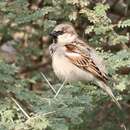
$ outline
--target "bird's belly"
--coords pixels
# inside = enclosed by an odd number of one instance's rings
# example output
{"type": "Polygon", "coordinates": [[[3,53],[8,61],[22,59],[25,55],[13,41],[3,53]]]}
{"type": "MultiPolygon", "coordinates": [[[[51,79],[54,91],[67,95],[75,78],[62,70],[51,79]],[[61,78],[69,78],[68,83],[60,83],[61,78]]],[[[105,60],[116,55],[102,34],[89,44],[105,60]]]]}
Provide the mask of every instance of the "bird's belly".
{"type": "Polygon", "coordinates": [[[94,79],[93,75],[88,72],[85,71],[79,68],[70,62],[69,59],[68,59],[63,56],[54,56],[53,59],[52,64],[54,72],[59,79],[64,81],[65,80],[69,81],[67,82],[82,81],[90,81],[94,79]]]}

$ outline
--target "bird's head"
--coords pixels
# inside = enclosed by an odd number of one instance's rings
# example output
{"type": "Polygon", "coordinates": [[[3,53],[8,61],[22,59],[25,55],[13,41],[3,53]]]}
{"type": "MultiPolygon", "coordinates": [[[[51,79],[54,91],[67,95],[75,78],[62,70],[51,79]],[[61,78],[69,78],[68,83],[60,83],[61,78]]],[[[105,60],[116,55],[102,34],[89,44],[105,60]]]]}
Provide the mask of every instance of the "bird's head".
{"type": "Polygon", "coordinates": [[[62,45],[73,42],[78,36],[73,26],[70,24],[64,23],[66,24],[60,24],[56,26],[50,34],[56,42],[56,43],[60,44],[64,44],[62,45]]]}

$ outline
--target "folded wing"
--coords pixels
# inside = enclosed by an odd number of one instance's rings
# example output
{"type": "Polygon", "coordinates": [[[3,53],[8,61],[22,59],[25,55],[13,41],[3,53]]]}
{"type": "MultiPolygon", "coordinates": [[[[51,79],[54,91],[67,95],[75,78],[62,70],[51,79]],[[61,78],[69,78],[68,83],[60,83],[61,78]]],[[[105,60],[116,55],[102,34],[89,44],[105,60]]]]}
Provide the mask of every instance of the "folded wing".
{"type": "Polygon", "coordinates": [[[103,72],[102,73],[100,68],[98,68],[98,67],[95,63],[93,59],[92,60],[90,53],[89,54],[89,49],[88,47],[88,51],[81,50],[80,48],[75,45],[77,44],[67,44],[66,46],[65,44],[66,51],[65,56],[75,65],[81,69],[85,71],[89,72],[95,76],[96,78],[101,80],[105,83],[107,83],[108,77],[107,79],[107,75],[103,72]]]}

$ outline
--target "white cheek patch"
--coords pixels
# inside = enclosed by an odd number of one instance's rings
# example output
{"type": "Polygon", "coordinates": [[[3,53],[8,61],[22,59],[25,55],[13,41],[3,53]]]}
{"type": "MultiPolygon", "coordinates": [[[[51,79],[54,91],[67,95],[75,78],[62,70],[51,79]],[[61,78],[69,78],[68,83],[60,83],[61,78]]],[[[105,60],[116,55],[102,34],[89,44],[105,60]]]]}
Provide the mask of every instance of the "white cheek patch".
{"type": "Polygon", "coordinates": [[[66,34],[60,35],[58,37],[58,43],[60,43],[63,44],[61,43],[65,44],[69,42],[69,43],[74,41],[76,37],[77,36],[73,35],[65,33],[66,34]]]}

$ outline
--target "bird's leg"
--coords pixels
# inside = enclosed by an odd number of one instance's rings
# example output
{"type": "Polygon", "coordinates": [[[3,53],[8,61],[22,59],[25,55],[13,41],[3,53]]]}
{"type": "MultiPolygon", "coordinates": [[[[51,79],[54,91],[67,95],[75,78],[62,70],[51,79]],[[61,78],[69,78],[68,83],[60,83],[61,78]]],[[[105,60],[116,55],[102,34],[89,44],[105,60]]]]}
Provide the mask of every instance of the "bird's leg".
{"type": "Polygon", "coordinates": [[[55,98],[56,98],[61,90],[64,86],[66,82],[66,80],[64,80],[64,81],[56,93],[54,97],[55,98]]]}

